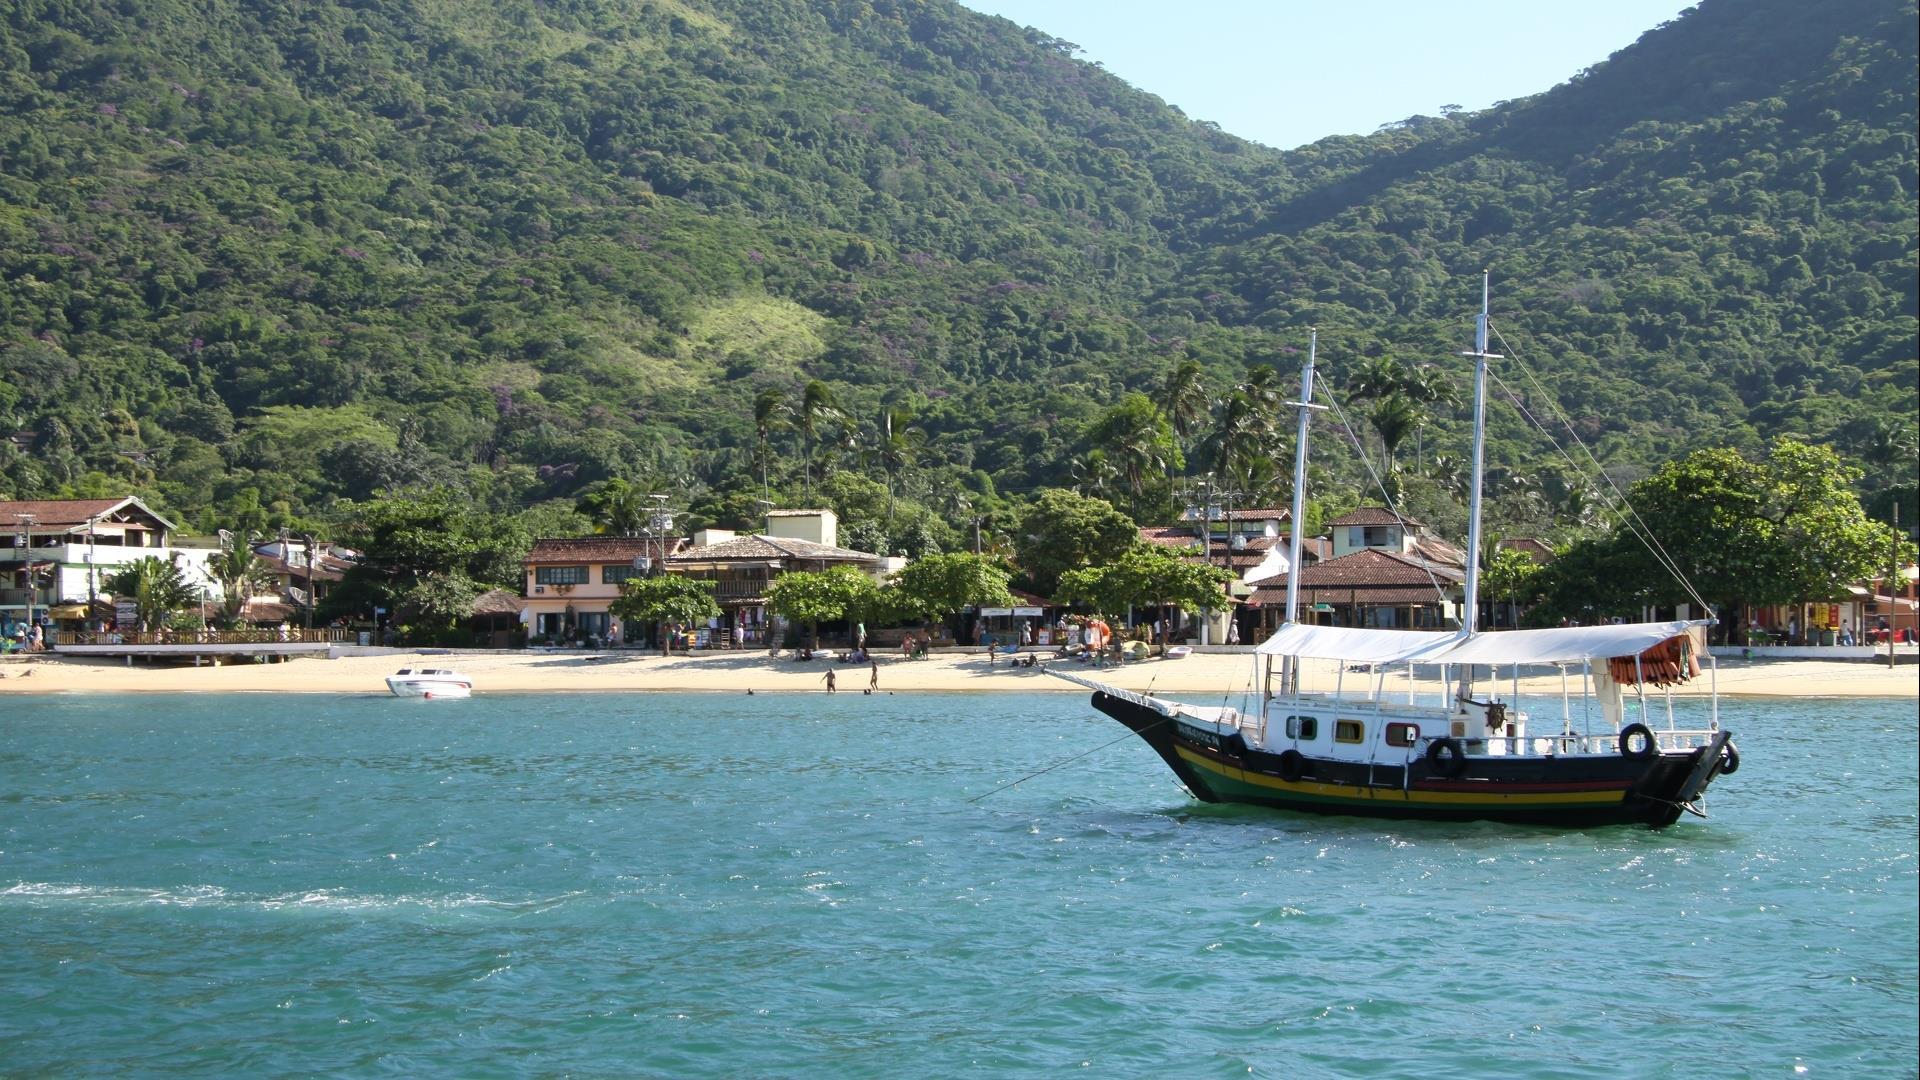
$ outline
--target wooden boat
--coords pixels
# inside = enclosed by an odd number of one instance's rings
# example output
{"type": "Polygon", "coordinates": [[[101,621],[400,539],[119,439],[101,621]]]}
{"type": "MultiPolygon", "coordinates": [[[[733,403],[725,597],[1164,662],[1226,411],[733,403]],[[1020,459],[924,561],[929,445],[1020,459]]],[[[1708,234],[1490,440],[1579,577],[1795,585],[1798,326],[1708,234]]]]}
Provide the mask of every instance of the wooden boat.
{"type": "MultiPolygon", "coordinates": [[[[1486,820],[1575,827],[1635,823],[1664,828],[1689,811],[1704,817],[1703,796],[1715,778],[1735,772],[1740,760],[1730,732],[1719,726],[1717,695],[1710,695],[1705,726],[1679,727],[1668,688],[1701,673],[1693,633],[1712,619],[1482,633],[1475,628],[1487,372],[1487,304],[1484,284],[1475,351],[1475,418],[1468,560],[1460,630],[1422,631],[1307,625],[1297,622],[1299,574],[1289,572],[1285,623],[1257,649],[1265,671],[1259,708],[1200,707],[1127,691],[1067,672],[1054,673],[1094,689],[1092,705],[1130,728],[1158,754],[1194,798],[1302,811],[1410,819],[1486,820]],[[1530,667],[1560,674],[1559,716],[1542,721],[1520,707],[1520,673],[1530,667]],[[1339,674],[1332,694],[1303,694],[1300,674],[1307,661],[1335,662],[1339,674]],[[1512,694],[1503,699],[1496,685],[1476,695],[1476,680],[1505,666],[1513,671],[1512,694]],[[1387,679],[1403,665],[1405,696],[1387,679]],[[1346,692],[1347,674],[1364,671],[1353,692],[1346,692]],[[1584,686],[1576,698],[1569,681],[1577,672],[1584,686]]],[[[1313,389],[1314,346],[1302,371],[1292,521],[1302,521],[1308,419],[1313,389]]],[[[1289,566],[1300,567],[1301,531],[1294,529],[1289,566]]]]}

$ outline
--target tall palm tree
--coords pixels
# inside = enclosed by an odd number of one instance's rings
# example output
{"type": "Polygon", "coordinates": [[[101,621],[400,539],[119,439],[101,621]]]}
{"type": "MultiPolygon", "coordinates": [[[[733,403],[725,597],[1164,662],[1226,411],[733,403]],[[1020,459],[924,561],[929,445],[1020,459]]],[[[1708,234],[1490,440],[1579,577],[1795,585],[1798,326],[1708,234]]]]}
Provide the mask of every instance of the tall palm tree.
{"type": "Polygon", "coordinates": [[[911,467],[925,441],[925,432],[913,425],[913,414],[909,408],[902,406],[887,409],[882,412],[875,453],[878,463],[887,477],[888,500],[887,520],[890,527],[894,517],[896,490],[901,473],[911,467]]]}
{"type": "Polygon", "coordinates": [[[1368,413],[1368,419],[1381,439],[1387,473],[1390,478],[1397,470],[1396,456],[1398,447],[1422,420],[1422,413],[1418,406],[1403,393],[1393,392],[1378,400],[1368,413]]]}
{"type": "Polygon", "coordinates": [[[1155,401],[1171,425],[1177,438],[1188,441],[1198,432],[1200,423],[1210,412],[1212,399],[1204,380],[1204,371],[1199,362],[1189,359],[1179,363],[1168,374],[1155,401]]]}
{"type": "Polygon", "coordinates": [[[763,485],[763,501],[770,501],[768,474],[771,435],[790,425],[791,415],[784,391],[777,387],[764,387],[756,396],[754,403],[754,424],[758,456],[763,485]]]}
{"type": "Polygon", "coordinates": [[[807,500],[811,502],[812,445],[824,429],[827,421],[839,417],[840,411],[831,387],[819,380],[811,380],[804,388],[799,406],[795,411],[794,425],[803,438],[804,485],[807,500]]]}
{"type": "Polygon", "coordinates": [[[1288,397],[1278,369],[1266,364],[1254,363],[1247,366],[1244,377],[1237,389],[1248,397],[1255,407],[1266,417],[1269,426],[1274,425],[1281,403],[1288,397]]]}
{"type": "Polygon", "coordinates": [[[1408,370],[1390,355],[1371,358],[1363,362],[1348,381],[1348,392],[1353,398],[1381,400],[1396,394],[1407,393],[1410,374],[1408,370]]]}
{"type": "MultiPolygon", "coordinates": [[[[1212,411],[1214,400],[1206,384],[1202,366],[1195,360],[1187,359],[1179,362],[1168,373],[1155,400],[1171,426],[1183,458],[1189,457],[1202,424],[1212,411]]],[[[1176,486],[1169,466],[1168,477],[1170,488],[1176,486]]]]}
{"type": "Polygon", "coordinates": [[[1271,419],[1244,390],[1235,390],[1227,399],[1221,411],[1219,422],[1209,437],[1206,446],[1216,471],[1224,475],[1233,476],[1246,472],[1252,459],[1264,455],[1272,435],[1271,419]]]}

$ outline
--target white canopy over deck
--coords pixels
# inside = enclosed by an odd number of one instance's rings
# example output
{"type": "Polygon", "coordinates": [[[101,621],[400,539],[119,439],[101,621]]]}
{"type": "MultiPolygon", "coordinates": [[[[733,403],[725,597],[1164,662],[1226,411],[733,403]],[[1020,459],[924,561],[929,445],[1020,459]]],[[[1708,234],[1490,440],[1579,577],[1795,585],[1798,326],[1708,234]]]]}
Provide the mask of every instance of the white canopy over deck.
{"type": "Polygon", "coordinates": [[[1562,664],[1636,655],[1671,638],[1685,635],[1692,626],[1712,625],[1710,619],[1490,632],[1462,636],[1457,633],[1312,626],[1289,622],[1256,648],[1259,654],[1341,660],[1354,663],[1501,664],[1562,664]]]}

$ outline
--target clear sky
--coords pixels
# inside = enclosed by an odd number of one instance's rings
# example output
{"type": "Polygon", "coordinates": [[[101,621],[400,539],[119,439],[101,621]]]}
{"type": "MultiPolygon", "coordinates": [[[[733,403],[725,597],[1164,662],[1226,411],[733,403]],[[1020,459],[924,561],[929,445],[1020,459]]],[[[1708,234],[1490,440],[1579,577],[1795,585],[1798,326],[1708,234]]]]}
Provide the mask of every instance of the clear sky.
{"type": "Polygon", "coordinates": [[[1678,0],[1351,0],[959,0],[963,5],[1080,45],[1082,59],[1101,62],[1111,73],[1179,108],[1191,119],[1213,121],[1229,133],[1287,150],[1330,135],[1371,133],[1381,125],[1418,114],[1438,115],[1442,105],[1459,105],[1470,111],[1547,90],[1606,57],[1692,5],[1678,0]]]}

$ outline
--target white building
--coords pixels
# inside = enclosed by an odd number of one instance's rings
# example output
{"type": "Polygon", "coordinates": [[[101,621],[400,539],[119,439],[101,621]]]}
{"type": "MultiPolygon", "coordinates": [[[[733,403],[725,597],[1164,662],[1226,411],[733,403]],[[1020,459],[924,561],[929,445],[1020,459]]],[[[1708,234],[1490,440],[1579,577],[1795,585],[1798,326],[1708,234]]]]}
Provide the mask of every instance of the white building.
{"type": "Polygon", "coordinates": [[[105,594],[104,580],[128,565],[149,556],[178,561],[186,581],[216,600],[222,592],[208,571],[208,561],[219,552],[217,548],[178,546],[171,540],[175,525],[133,496],[119,499],[0,501],[0,620],[25,621],[30,606],[36,622],[47,617],[86,618],[86,603],[105,594]]]}

